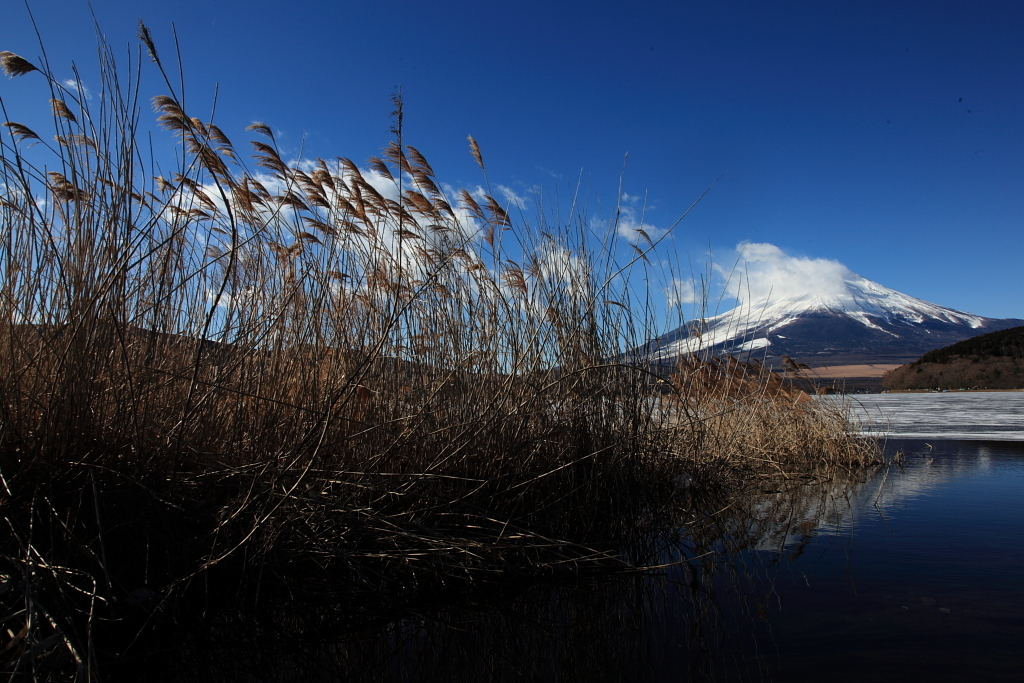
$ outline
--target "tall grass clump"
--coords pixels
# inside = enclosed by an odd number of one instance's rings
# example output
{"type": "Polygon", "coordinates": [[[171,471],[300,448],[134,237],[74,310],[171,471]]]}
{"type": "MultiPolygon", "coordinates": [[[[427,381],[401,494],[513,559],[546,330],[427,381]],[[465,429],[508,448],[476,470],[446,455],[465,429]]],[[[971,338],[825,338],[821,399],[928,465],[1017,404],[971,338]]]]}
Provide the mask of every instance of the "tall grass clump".
{"type": "MultiPolygon", "coordinates": [[[[646,562],[641,542],[666,525],[678,477],[704,478],[864,464],[872,454],[844,433],[843,415],[825,413],[776,376],[740,361],[686,358],[666,374],[627,352],[656,334],[655,313],[629,285],[629,264],[616,264],[612,239],[595,240],[585,216],[575,208],[564,222],[515,220],[487,191],[446,193],[423,155],[404,140],[401,101],[396,98],[392,141],[363,168],[346,158],[286,161],[267,124],[250,125],[249,158],[212,122],[191,115],[143,25],[139,38],[166,90],[150,100],[159,126],[175,139],[173,172],[149,155],[141,104],[141,54],[121,73],[105,45],[100,47],[100,85],[91,101],[64,85],[47,65],[2,52],[3,70],[11,77],[42,79],[48,87],[53,130],[39,131],[7,119],[0,154],[0,499],[5,530],[0,555],[4,671],[94,676],[96,642],[117,630],[108,623],[134,611],[180,613],[193,603],[253,606],[263,601],[397,597],[441,585],[626,567],[646,562]]],[[[485,168],[480,148],[470,137],[471,154],[485,168]]]]}

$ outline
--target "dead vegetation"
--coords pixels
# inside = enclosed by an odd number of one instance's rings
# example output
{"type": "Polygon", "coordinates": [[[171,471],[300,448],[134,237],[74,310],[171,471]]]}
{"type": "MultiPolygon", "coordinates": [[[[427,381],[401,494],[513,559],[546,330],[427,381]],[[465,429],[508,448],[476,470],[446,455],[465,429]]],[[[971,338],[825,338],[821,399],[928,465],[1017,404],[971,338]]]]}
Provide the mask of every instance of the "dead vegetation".
{"type": "MultiPolygon", "coordinates": [[[[615,265],[612,242],[595,244],[584,216],[575,213],[558,225],[516,223],[488,192],[446,195],[424,156],[402,139],[401,102],[396,100],[395,139],[364,170],[346,158],[285,161],[268,126],[254,123],[250,163],[216,124],[189,115],[167,77],[168,94],[152,99],[159,125],[177,137],[178,170],[162,176],[142,151],[135,75],[120,76],[105,48],[99,101],[81,100],[43,65],[2,53],[7,75],[46,79],[51,91],[53,137],[10,121],[0,151],[0,511],[5,529],[0,551],[0,668],[16,676],[96,678],[96,635],[130,614],[182,610],[193,600],[247,606],[282,598],[334,599],[402,594],[434,587],[559,573],[620,570],[647,562],[642,541],[677,523],[670,510],[680,476],[710,484],[731,477],[862,466],[875,452],[845,434],[845,415],[828,412],[764,369],[730,360],[684,359],[671,376],[659,377],[644,363],[610,361],[652,336],[656,316],[628,286],[630,265],[615,265]]],[[[139,36],[161,75],[164,68],[144,26],[139,36]]],[[[134,639],[105,646],[116,654],[134,639]]],[[[471,153],[483,167],[479,146],[471,139],[471,153]]]]}

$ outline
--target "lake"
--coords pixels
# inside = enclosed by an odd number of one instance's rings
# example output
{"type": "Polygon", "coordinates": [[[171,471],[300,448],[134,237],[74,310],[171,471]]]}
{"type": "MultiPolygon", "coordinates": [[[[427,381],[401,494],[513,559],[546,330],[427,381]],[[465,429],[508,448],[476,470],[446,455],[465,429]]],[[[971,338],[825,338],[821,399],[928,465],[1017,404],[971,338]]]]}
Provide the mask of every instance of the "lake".
{"type": "Polygon", "coordinates": [[[887,429],[886,452],[893,465],[853,477],[807,478],[757,485],[721,499],[697,492],[682,502],[693,519],[676,538],[664,540],[664,567],[644,574],[580,579],[570,584],[537,582],[438,594],[426,602],[377,606],[309,605],[268,615],[219,615],[183,641],[168,641],[165,653],[140,659],[142,678],[166,680],[441,681],[898,681],[1018,681],[1024,671],[1024,393],[860,395],[856,408],[867,433],[887,429]]]}
{"type": "Polygon", "coordinates": [[[818,526],[798,558],[779,556],[776,615],[771,619],[779,666],[786,680],[816,680],[827,667],[830,680],[1020,680],[1024,675],[1024,515],[1020,509],[1024,489],[1024,393],[885,394],[858,397],[857,408],[866,432],[887,433],[886,449],[889,454],[904,451],[903,467],[890,469],[859,486],[850,500],[850,511],[837,526],[818,526]]]}
{"type": "Polygon", "coordinates": [[[830,680],[871,681],[975,681],[1020,680],[1024,672],[1024,516],[1020,505],[1024,487],[1024,442],[942,441],[929,436],[930,450],[922,440],[890,440],[887,447],[908,452],[903,469],[891,469],[857,487],[850,499],[850,512],[837,524],[815,526],[810,538],[797,538],[774,555],[773,600],[767,616],[780,680],[819,680],[826,669],[830,680]]]}

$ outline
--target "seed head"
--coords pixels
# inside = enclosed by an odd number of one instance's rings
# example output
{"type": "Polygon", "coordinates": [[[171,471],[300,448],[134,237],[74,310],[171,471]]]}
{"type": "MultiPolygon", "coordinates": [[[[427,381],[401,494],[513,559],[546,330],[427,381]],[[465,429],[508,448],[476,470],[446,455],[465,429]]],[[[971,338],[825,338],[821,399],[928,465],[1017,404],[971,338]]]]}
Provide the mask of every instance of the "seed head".
{"type": "Polygon", "coordinates": [[[15,54],[8,51],[2,51],[0,54],[0,63],[4,72],[11,77],[20,76],[39,69],[23,58],[15,54]]]}

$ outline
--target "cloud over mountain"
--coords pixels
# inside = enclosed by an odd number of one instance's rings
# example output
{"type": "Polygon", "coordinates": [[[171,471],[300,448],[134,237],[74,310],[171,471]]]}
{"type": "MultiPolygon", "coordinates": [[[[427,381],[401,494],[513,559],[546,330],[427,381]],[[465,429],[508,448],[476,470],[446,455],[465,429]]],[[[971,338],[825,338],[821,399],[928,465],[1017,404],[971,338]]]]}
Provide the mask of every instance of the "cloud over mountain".
{"type": "Polygon", "coordinates": [[[842,295],[847,292],[850,282],[862,279],[839,262],[831,259],[790,256],[777,246],[767,243],[742,242],[736,246],[737,260],[736,276],[728,291],[743,303],[762,303],[766,301],[776,301],[812,294],[825,297],[842,295]]]}
{"type": "MultiPolygon", "coordinates": [[[[733,268],[715,267],[717,274],[726,280],[726,290],[738,300],[736,308],[712,317],[700,317],[660,337],[651,356],[665,361],[681,353],[742,353],[756,350],[766,357],[791,356],[833,363],[876,362],[907,362],[932,349],[990,331],[1020,325],[1022,321],[1011,319],[991,319],[951,309],[898,292],[858,275],[837,260],[791,256],[773,244],[744,242],[738,244],[733,268]]],[[[686,301],[689,290],[676,283],[665,292],[670,304],[686,301]]]]}

